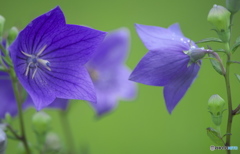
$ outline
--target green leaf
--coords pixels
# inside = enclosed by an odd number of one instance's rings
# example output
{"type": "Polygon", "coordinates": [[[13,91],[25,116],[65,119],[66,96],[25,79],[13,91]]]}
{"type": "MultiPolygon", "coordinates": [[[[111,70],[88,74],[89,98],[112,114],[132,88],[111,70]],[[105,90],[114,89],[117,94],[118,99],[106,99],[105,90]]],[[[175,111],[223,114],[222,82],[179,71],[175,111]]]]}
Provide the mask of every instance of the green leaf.
{"type": "Polygon", "coordinates": [[[214,55],[210,54],[207,55],[211,58],[210,61],[214,69],[221,75],[223,75],[223,74],[220,63],[218,62],[214,55]]]}
{"type": "Polygon", "coordinates": [[[222,40],[218,38],[205,38],[207,39],[203,39],[199,41],[195,42],[196,44],[200,43],[213,42],[218,42],[222,43],[222,40]]]}
{"type": "Polygon", "coordinates": [[[219,133],[220,132],[218,132],[214,129],[210,127],[208,127],[207,130],[207,134],[212,141],[218,145],[223,146],[225,145],[224,142],[221,137],[219,133]]]}
{"type": "Polygon", "coordinates": [[[231,49],[233,54],[235,52],[240,45],[240,35],[236,40],[236,41],[232,48],[231,49]]]}
{"type": "Polygon", "coordinates": [[[221,52],[225,53],[227,52],[223,49],[217,49],[213,51],[216,52],[221,52]]]}
{"type": "Polygon", "coordinates": [[[236,74],[235,74],[239,82],[240,82],[240,75],[236,74]]]}

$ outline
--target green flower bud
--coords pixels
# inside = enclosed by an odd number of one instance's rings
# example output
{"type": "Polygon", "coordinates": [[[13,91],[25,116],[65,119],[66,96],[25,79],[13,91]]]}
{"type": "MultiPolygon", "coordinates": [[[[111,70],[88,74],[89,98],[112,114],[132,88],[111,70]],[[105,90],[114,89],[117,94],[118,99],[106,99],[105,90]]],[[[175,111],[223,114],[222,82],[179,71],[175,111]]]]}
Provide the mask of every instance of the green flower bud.
{"type": "Polygon", "coordinates": [[[210,11],[208,15],[207,20],[214,26],[216,31],[219,36],[219,37],[223,42],[227,42],[229,40],[230,36],[230,28],[229,30],[230,24],[230,17],[231,13],[225,8],[222,6],[218,5],[214,5],[212,9],[210,11]]]}
{"type": "Polygon", "coordinates": [[[16,27],[12,27],[9,31],[7,39],[9,44],[11,44],[16,38],[19,32],[17,28],[16,27]]]}
{"type": "Polygon", "coordinates": [[[230,12],[234,14],[235,13],[239,11],[240,9],[240,0],[226,0],[226,7],[230,12]]]}
{"type": "Polygon", "coordinates": [[[60,151],[62,147],[60,140],[57,134],[52,132],[49,132],[48,134],[47,132],[45,144],[45,150],[43,151],[60,151]]]}
{"type": "Polygon", "coordinates": [[[221,125],[222,119],[222,114],[224,110],[225,101],[218,95],[216,94],[214,95],[213,95],[209,98],[208,103],[208,107],[209,111],[211,114],[213,123],[218,126],[221,125]]]}
{"type": "Polygon", "coordinates": [[[12,118],[10,114],[8,112],[7,114],[6,112],[4,121],[9,124],[12,122],[12,118]]]}
{"type": "Polygon", "coordinates": [[[228,29],[230,25],[230,17],[231,13],[225,8],[223,6],[217,5],[215,4],[211,10],[210,11],[208,15],[208,16],[207,20],[216,27],[217,31],[218,29],[219,31],[228,29]]]}
{"type": "Polygon", "coordinates": [[[38,134],[44,134],[50,129],[51,117],[47,114],[44,112],[40,112],[42,111],[38,112],[34,115],[32,119],[32,123],[34,131],[38,134]]]}
{"type": "Polygon", "coordinates": [[[4,17],[0,15],[0,37],[2,37],[3,29],[5,21],[5,18],[4,17]]]}
{"type": "Polygon", "coordinates": [[[7,138],[5,133],[0,127],[0,154],[4,154],[6,149],[7,142],[7,138]]]}

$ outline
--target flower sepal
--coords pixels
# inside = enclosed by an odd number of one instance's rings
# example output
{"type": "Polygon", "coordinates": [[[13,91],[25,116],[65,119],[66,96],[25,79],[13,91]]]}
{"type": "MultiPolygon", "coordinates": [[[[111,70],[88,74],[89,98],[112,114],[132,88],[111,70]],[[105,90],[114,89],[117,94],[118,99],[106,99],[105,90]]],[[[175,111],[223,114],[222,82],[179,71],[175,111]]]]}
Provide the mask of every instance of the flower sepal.
{"type": "Polygon", "coordinates": [[[209,52],[211,51],[209,49],[199,48],[194,47],[196,46],[191,46],[191,48],[187,51],[182,51],[186,54],[189,55],[190,59],[189,64],[188,62],[188,67],[192,66],[191,65],[191,64],[196,63],[198,63],[200,65],[199,60],[200,60],[209,52]]]}
{"type": "Polygon", "coordinates": [[[222,30],[220,31],[216,30],[217,33],[219,37],[222,41],[223,42],[228,42],[230,38],[230,29],[225,29],[227,30],[222,30]]]}
{"type": "Polygon", "coordinates": [[[212,38],[207,38],[200,40],[194,43],[197,43],[195,44],[202,43],[215,42],[223,43],[222,42],[222,40],[218,38],[210,37],[212,38]]]}

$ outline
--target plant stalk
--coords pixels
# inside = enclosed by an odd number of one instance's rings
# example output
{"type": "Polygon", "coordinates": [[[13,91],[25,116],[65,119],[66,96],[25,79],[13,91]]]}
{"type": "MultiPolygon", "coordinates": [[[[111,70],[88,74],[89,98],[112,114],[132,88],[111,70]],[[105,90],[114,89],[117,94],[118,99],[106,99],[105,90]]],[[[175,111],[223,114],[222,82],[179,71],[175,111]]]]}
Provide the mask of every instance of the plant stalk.
{"type": "Polygon", "coordinates": [[[22,142],[26,151],[26,154],[31,154],[27,141],[25,131],[23,115],[22,108],[21,97],[19,93],[18,82],[18,80],[17,79],[14,71],[13,68],[10,68],[9,70],[9,74],[11,78],[13,88],[16,101],[17,102],[18,112],[20,123],[20,128],[21,134],[20,139],[22,142]]]}
{"type": "MultiPolygon", "coordinates": [[[[226,89],[227,93],[228,105],[228,117],[227,126],[227,130],[226,134],[229,134],[226,137],[226,141],[225,146],[230,146],[231,144],[231,132],[233,116],[232,107],[232,98],[231,93],[230,78],[229,79],[230,72],[230,68],[231,54],[229,46],[229,43],[226,43],[227,53],[226,71],[226,72],[225,76],[224,74],[226,89]]],[[[227,154],[231,154],[231,151],[229,150],[227,150],[227,154]]]]}

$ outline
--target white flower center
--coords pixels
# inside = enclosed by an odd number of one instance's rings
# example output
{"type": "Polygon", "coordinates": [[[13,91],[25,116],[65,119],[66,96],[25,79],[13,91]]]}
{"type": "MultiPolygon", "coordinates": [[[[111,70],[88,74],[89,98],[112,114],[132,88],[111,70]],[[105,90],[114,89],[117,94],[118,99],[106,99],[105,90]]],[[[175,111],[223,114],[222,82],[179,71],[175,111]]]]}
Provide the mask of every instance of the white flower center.
{"type": "Polygon", "coordinates": [[[46,60],[39,58],[39,57],[46,48],[47,47],[46,45],[35,55],[31,55],[22,51],[21,51],[24,55],[28,57],[27,62],[28,64],[25,72],[25,76],[27,76],[29,73],[30,66],[32,68],[34,68],[34,73],[33,71],[32,79],[34,78],[38,68],[39,64],[43,65],[47,70],[51,71],[50,64],[50,62],[46,60]]]}

